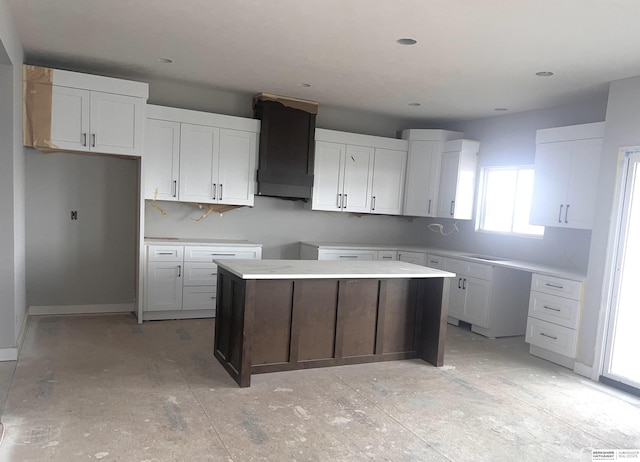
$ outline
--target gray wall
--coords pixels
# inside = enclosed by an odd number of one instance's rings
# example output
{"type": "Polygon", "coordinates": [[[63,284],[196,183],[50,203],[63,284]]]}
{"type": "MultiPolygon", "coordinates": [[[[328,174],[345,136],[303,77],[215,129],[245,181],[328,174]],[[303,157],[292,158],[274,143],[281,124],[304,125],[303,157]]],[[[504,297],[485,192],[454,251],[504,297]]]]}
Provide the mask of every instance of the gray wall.
{"type": "Polygon", "coordinates": [[[595,225],[593,229],[590,252],[591,258],[589,266],[585,296],[586,301],[582,318],[578,349],[578,360],[587,365],[594,365],[594,357],[596,353],[598,320],[600,316],[607,308],[607,284],[609,271],[607,253],[610,242],[616,237],[611,228],[611,221],[617,185],[619,161],[618,152],[620,147],[625,146],[640,145],[640,76],[611,82],[606,118],[603,153],[600,169],[601,173],[599,178],[595,225]]]}
{"type": "Polygon", "coordinates": [[[24,238],[25,222],[24,200],[25,188],[24,183],[25,179],[22,140],[22,73],[23,51],[12,22],[12,16],[4,0],[0,0],[0,349],[17,347],[17,339],[26,313],[25,288],[25,242],[24,238]]]}
{"type": "Polygon", "coordinates": [[[93,156],[63,153],[44,154],[32,149],[26,149],[27,192],[26,198],[27,210],[27,299],[28,305],[80,305],[132,303],[135,293],[135,274],[137,202],[137,160],[107,156],[93,156]],[[70,220],[71,209],[78,211],[78,220],[70,220]]]}

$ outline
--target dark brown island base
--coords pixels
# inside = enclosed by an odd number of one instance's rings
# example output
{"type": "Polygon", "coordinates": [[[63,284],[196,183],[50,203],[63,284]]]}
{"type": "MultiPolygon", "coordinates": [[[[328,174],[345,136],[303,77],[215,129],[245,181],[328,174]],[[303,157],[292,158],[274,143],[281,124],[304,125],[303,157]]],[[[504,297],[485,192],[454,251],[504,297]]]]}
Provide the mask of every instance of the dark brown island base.
{"type": "Polygon", "coordinates": [[[420,358],[436,366],[443,366],[447,312],[449,279],[456,274],[403,262],[284,260],[219,260],[214,355],[242,388],[250,386],[251,374],[401,359],[420,358]]]}

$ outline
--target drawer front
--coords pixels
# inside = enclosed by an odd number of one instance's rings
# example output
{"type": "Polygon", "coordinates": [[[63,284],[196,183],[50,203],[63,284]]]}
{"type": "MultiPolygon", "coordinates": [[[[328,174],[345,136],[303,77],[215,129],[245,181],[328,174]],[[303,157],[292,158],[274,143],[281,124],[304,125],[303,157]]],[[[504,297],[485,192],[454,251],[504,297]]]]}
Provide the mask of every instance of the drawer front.
{"type": "Polygon", "coordinates": [[[537,274],[533,274],[531,291],[532,290],[560,296],[580,301],[582,288],[582,283],[578,281],[565,279],[556,277],[537,274]]]}
{"type": "Polygon", "coordinates": [[[464,275],[485,280],[491,280],[493,272],[493,266],[491,265],[482,264],[450,258],[443,258],[442,270],[453,272],[459,275],[464,275]]]}
{"type": "Polygon", "coordinates": [[[442,267],[443,270],[455,273],[458,275],[466,274],[467,265],[465,261],[449,258],[443,258],[442,267]]]}
{"type": "Polygon", "coordinates": [[[398,252],[396,251],[378,251],[377,259],[380,261],[394,261],[398,260],[398,252]]]}
{"type": "Polygon", "coordinates": [[[480,264],[471,262],[467,262],[467,269],[466,274],[469,276],[485,280],[491,280],[493,272],[493,266],[491,265],[480,264]]]}
{"type": "Polygon", "coordinates": [[[443,261],[443,257],[442,257],[438,255],[428,254],[427,257],[427,261],[426,266],[437,269],[442,269],[443,261]]]}
{"type": "Polygon", "coordinates": [[[210,263],[214,259],[261,259],[261,248],[243,247],[244,248],[225,247],[201,246],[185,246],[185,262],[206,262],[210,263]]]}
{"type": "Polygon", "coordinates": [[[537,346],[571,358],[575,358],[575,354],[577,341],[576,331],[571,329],[541,320],[529,317],[527,323],[526,342],[537,346]]]}
{"type": "Polygon", "coordinates": [[[529,316],[573,329],[577,328],[580,311],[580,303],[579,301],[535,291],[531,291],[528,312],[529,316]]]}
{"type": "Polygon", "coordinates": [[[369,250],[332,250],[320,249],[318,253],[318,260],[377,260],[377,251],[369,250]]]}
{"type": "Polygon", "coordinates": [[[419,265],[426,266],[427,259],[427,255],[425,253],[417,252],[405,251],[401,251],[398,255],[399,260],[405,262],[419,265]]]}
{"type": "Polygon", "coordinates": [[[214,291],[217,284],[217,265],[213,263],[185,262],[184,265],[184,269],[183,286],[214,286],[214,291]]]}
{"type": "Polygon", "coordinates": [[[149,245],[147,257],[148,261],[170,261],[183,262],[183,246],[163,246],[149,245]]]}
{"type": "Polygon", "coordinates": [[[211,310],[216,308],[216,296],[215,287],[185,287],[183,290],[183,310],[211,310]]]}

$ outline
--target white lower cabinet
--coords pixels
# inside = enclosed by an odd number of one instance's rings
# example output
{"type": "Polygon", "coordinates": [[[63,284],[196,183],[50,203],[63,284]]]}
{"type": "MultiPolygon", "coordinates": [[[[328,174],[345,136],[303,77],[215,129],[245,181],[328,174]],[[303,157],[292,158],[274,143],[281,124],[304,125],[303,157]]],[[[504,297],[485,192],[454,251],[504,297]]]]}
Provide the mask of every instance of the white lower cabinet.
{"type": "Polygon", "coordinates": [[[170,319],[194,317],[215,317],[217,280],[217,265],[213,263],[213,259],[261,259],[261,247],[257,245],[233,246],[223,245],[147,245],[147,266],[145,286],[145,297],[143,319],[170,319]]]}
{"type": "Polygon", "coordinates": [[[440,262],[443,270],[456,273],[457,277],[451,280],[449,300],[448,322],[457,326],[461,321],[471,324],[471,330],[489,338],[521,335],[525,334],[527,317],[527,299],[530,286],[530,273],[488,264],[483,264],[460,259],[428,255],[428,266],[436,267],[440,262]]]}
{"type": "Polygon", "coordinates": [[[582,303],[582,282],[563,278],[538,274],[534,274],[532,280],[529,305],[526,340],[530,345],[530,353],[543,358],[570,368],[574,367],[577,343],[577,330],[580,318],[582,303]]]}

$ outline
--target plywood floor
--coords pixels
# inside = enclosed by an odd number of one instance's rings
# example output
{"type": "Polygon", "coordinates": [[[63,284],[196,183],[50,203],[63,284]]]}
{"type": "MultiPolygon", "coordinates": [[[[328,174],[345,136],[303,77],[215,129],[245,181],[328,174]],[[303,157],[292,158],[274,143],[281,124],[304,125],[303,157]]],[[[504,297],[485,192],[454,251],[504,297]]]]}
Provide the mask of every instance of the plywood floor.
{"type": "Polygon", "coordinates": [[[0,400],[7,399],[2,418],[6,432],[0,448],[0,461],[264,461],[590,461],[592,448],[640,448],[640,399],[579,377],[565,369],[529,355],[523,338],[489,340],[462,329],[449,326],[444,368],[437,368],[415,360],[258,375],[254,375],[251,388],[240,390],[212,356],[213,320],[147,322],[140,327],[131,316],[97,316],[89,317],[32,317],[21,356],[13,373],[13,363],[3,363],[0,368],[0,400]]]}

